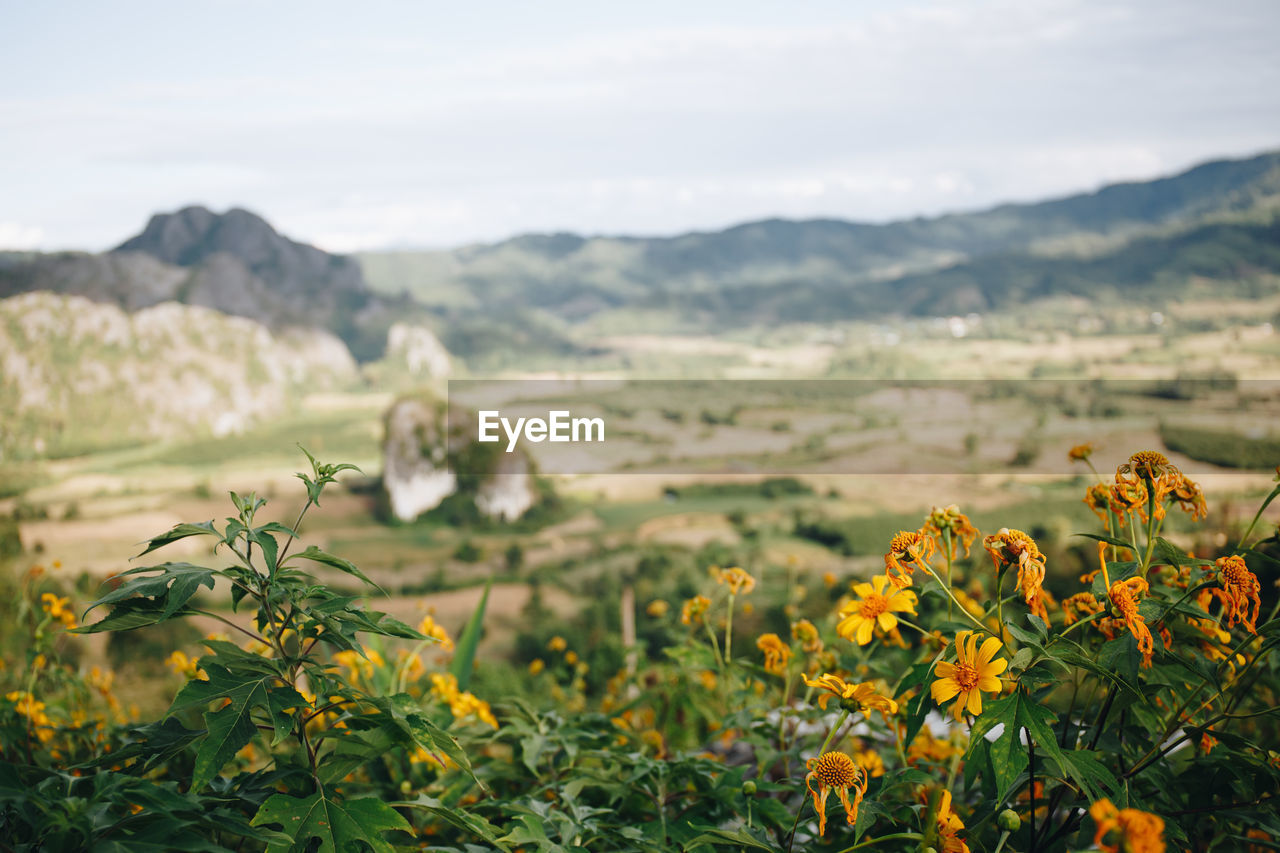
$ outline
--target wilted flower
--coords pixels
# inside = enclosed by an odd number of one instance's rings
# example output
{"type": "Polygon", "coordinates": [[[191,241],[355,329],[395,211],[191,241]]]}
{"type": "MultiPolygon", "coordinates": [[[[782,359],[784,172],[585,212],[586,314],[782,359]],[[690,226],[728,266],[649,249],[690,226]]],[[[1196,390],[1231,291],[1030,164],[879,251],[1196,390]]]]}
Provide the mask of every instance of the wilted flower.
{"type": "Polygon", "coordinates": [[[1122,581],[1113,582],[1108,593],[1110,600],[1119,612],[1125,624],[1137,641],[1138,648],[1143,656],[1142,666],[1148,669],[1151,665],[1154,643],[1151,633],[1139,611],[1137,597],[1148,592],[1149,586],[1146,580],[1140,577],[1134,576],[1122,581]]]}
{"type": "Polygon", "coordinates": [[[808,619],[801,619],[791,624],[791,634],[794,639],[802,644],[802,650],[807,654],[819,654],[823,649],[824,645],[817,628],[808,619]]]}
{"type": "Polygon", "coordinates": [[[825,710],[828,701],[834,696],[840,700],[842,707],[848,710],[858,709],[865,714],[873,710],[879,710],[886,714],[893,714],[897,712],[898,707],[895,701],[879,693],[873,683],[869,682],[850,684],[840,677],[832,674],[825,674],[811,681],[807,676],[802,676],[806,685],[827,691],[817,697],[818,705],[825,710]]]}
{"type": "Polygon", "coordinates": [[[742,569],[737,567],[720,570],[716,582],[728,585],[731,595],[747,594],[753,590],[756,582],[754,578],[742,569]]]}
{"type": "Polygon", "coordinates": [[[995,563],[997,570],[1013,565],[1017,567],[1017,587],[1022,594],[1026,603],[1036,615],[1047,622],[1047,617],[1042,590],[1045,573],[1045,558],[1031,537],[1019,530],[1003,528],[995,534],[984,539],[983,544],[995,563]]]}
{"type": "Polygon", "coordinates": [[[758,638],[757,646],[763,653],[765,657],[764,669],[770,673],[777,675],[785,675],[787,666],[792,655],[790,647],[775,633],[765,633],[758,638]]]}
{"type": "Polygon", "coordinates": [[[806,787],[813,796],[819,823],[819,836],[825,835],[826,814],[826,802],[830,791],[835,790],[846,813],[846,823],[851,826],[855,824],[859,805],[866,791],[868,780],[867,773],[843,752],[827,752],[807,762],[808,774],[805,779],[806,787]],[[851,804],[848,793],[851,788],[854,792],[854,798],[851,804]],[[818,786],[816,791],[812,785],[815,781],[818,786]]]}
{"type": "Polygon", "coordinates": [[[890,550],[884,557],[886,575],[896,588],[904,588],[911,585],[911,576],[917,563],[926,561],[934,553],[934,540],[921,531],[904,531],[895,534],[890,543],[890,550]]]}
{"type": "Polygon", "coordinates": [[[709,598],[703,595],[698,595],[689,599],[683,604],[681,616],[681,622],[685,625],[690,625],[701,622],[705,614],[711,603],[709,598]]]}
{"type": "Polygon", "coordinates": [[[1243,557],[1235,555],[1219,558],[1215,563],[1219,571],[1217,575],[1222,588],[1213,592],[1223,601],[1224,613],[1228,618],[1228,630],[1239,622],[1252,633],[1256,633],[1256,622],[1260,608],[1260,584],[1258,578],[1249,570],[1243,557]],[[1252,615],[1250,611],[1250,603],[1252,603],[1252,615]]]}
{"type": "Polygon", "coordinates": [[[1091,804],[1089,812],[1096,824],[1094,845],[1106,853],[1163,853],[1166,847],[1163,837],[1164,821],[1159,816],[1132,808],[1118,809],[1107,798],[1091,804]]]}
{"type": "Polygon", "coordinates": [[[978,534],[977,529],[973,526],[968,517],[959,511],[958,505],[952,504],[944,508],[933,507],[922,531],[938,538],[940,544],[943,540],[943,532],[950,532],[951,540],[950,558],[955,560],[959,546],[963,545],[965,557],[969,556],[971,546],[978,534]]]}

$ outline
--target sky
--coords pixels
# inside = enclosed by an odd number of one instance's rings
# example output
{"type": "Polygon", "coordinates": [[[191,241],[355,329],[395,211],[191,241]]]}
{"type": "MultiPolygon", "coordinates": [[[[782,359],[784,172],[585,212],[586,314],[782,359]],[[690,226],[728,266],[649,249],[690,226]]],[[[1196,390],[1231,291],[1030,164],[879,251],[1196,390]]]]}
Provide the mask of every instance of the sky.
{"type": "Polygon", "coordinates": [[[150,215],[192,204],[253,209],[289,235],[333,251],[410,247],[443,248],[537,231],[651,235],[715,229],[772,216],[883,221],[1063,195],[1176,172],[1206,159],[1247,156],[1280,147],[1280,4],[1272,0],[1037,0],[773,2],[449,2],[84,2],[36,3],[0,0],[0,248],[106,250],[140,230],[150,215]]]}

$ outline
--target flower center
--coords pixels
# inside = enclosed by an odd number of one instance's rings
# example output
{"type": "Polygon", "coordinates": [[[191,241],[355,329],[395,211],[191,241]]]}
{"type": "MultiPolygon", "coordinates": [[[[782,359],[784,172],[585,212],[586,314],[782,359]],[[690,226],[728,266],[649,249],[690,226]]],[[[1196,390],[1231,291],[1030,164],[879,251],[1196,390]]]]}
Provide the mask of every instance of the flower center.
{"type": "Polygon", "coordinates": [[[877,617],[888,609],[888,599],[881,595],[873,593],[864,598],[861,603],[859,612],[862,617],[872,619],[877,617]]]}
{"type": "Polygon", "coordinates": [[[969,691],[976,688],[979,680],[979,675],[977,670],[972,664],[960,662],[956,664],[954,675],[954,679],[960,687],[962,691],[969,691]]]}
{"type": "Polygon", "coordinates": [[[910,549],[918,544],[920,538],[918,533],[909,531],[902,531],[893,537],[890,544],[890,550],[895,553],[902,554],[906,554],[910,549]]]}
{"type": "Polygon", "coordinates": [[[815,776],[822,785],[833,788],[849,788],[853,783],[857,774],[857,769],[853,760],[847,755],[841,752],[827,752],[820,756],[817,760],[813,770],[815,776]]]}

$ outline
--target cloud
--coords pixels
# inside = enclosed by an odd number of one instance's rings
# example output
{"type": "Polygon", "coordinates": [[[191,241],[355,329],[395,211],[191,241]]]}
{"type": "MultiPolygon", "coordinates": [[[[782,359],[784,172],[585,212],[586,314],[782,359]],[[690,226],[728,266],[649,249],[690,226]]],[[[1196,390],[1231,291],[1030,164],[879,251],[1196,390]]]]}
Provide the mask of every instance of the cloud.
{"type": "Polygon", "coordinates": [[[45,232],[42,228],[20,224],[15,222],[0,221],[0,250],[27,250],[39,248],[44,245],[45,232]]]}

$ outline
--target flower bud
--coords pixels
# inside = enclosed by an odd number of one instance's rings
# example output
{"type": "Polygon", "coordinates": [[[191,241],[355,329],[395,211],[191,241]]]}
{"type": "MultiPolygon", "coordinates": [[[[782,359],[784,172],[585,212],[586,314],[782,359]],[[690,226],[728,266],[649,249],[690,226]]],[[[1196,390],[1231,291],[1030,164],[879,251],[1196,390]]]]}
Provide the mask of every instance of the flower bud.
{"type": "Polygon", "coordinates": [[[412,785],[410,781],[406,779],[401,781],[399,787],[401,794],[406,795],[410,794],[412,790],[412,785]]]}
{"type": "Polygon", "coordinates": [[[1011,809],[1005,809],[997,816],[997,824],[1001,830],[1012,833],[1018,831],[1021,827],[1021,819],[1017,813],[1011,809]]]}
{"type": "Polygon", "coordinates": [[[751,796],[755,795],[757,791],[757,783],[753,780],[747,780],[742,783],[741,791],[744,795],[751,796]]]}

